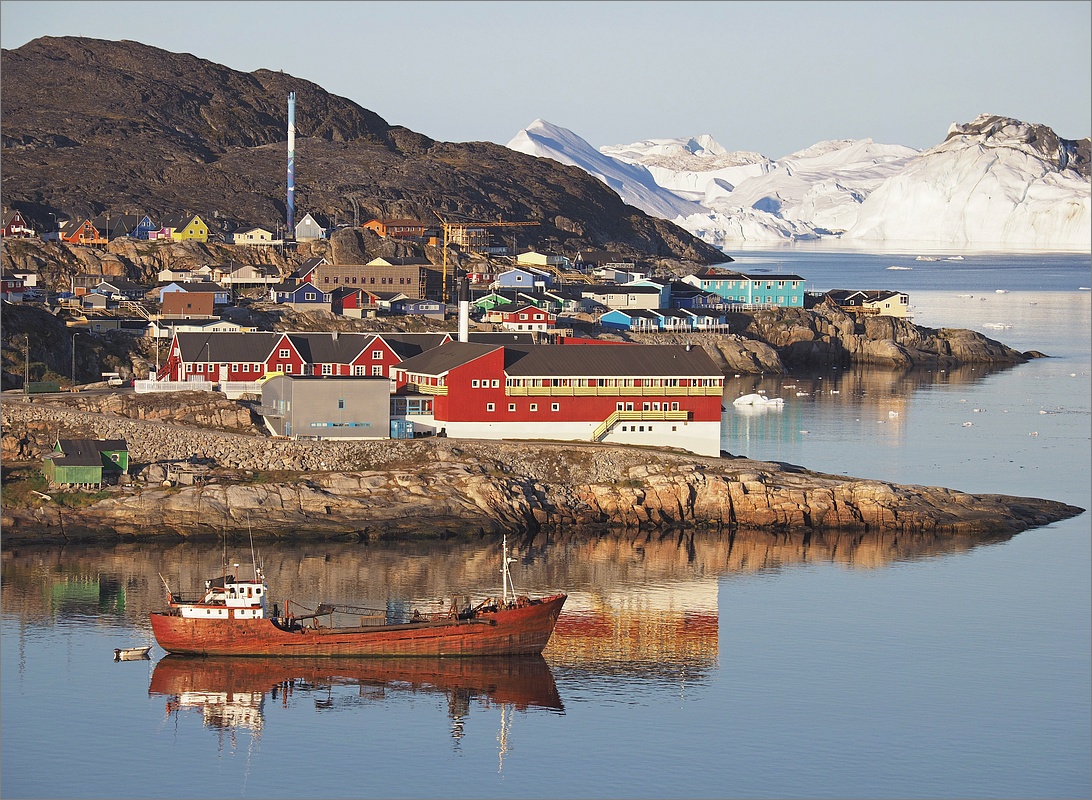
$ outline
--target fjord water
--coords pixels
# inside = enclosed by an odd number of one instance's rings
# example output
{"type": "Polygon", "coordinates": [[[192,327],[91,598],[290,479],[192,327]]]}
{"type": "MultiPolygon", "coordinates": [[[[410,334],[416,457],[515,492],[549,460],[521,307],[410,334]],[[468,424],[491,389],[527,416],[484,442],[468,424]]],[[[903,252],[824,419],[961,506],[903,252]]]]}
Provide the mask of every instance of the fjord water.
{"type": "MultiPolygon", "coordinates": [[[[214,575],[222,557],[216,544],[5,548],[2,577],[0,795],[14,797],[1087,797],[1090,793],[1092,642],[1090,514],[1008,537],[832,536],[607,535],[520,543],[514,579],[525,593],[567,590],[571,596],[543,661],[517,666],[377,665],[370,671],[339,663],[323,671],[179,660],[153,647],[153,660],[114,663],[113,648],[152,643],[147,613],[163,605],[161,574],[179,589],[214,575]]],[[[966,256],[962,262],[790,250],[733,254],[741,271],[793,272],[808,279],[808,288],[890,288],[908,291],[918,325],[975,329],[1012,347],[1051,355],[1014,367],[900,372],[852,369],[818,374],[730,377],[725,393],[723,449],[737,455],[787,462],[830,473],[979,492],[1051,498],[1090,509],[1092,313],[1088,256],[966,256]],[[758,388],[786,400],[782,410],[755,414],[735,410],[730,399],[758,388]]],[[[370,605],[393,602],[424,607],[438,598],[500,588],[497,541],[398,545],[333,543],[260,546],[274,595],[370,605]]],[[[228,558],[249,564],[249,548],[235,547],[228,558]]]]}

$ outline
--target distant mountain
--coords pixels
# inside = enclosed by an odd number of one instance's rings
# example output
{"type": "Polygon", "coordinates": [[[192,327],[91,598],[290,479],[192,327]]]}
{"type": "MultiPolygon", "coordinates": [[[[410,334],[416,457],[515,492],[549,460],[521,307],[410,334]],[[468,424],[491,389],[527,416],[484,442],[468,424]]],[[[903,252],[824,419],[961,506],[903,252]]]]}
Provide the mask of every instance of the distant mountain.
{"type": "Polygon", "coordinates": [[[953,125],[945,142],[923,153],[903,146],[878,144],[869,139],[828,141],[776,160],[751,152],[729,152],[710,137],[649,140],[632,144],[602,147],[597,151],[571,132],[538,120],[515,136],[508,146],[521,152],[573,164],[600,178],[633,204],[649,212],[670,219],[711,244],[723,248],[801,240],[833,239],[876,248],[937,245],[969,248],[1087,250],[1092,239],[1089,168],[1089,138],[1076,142],[1060,139],[1048,128],[984,114],[968,125],[953,125]],[[699,206],[697,210],[678,205],[679,200],[699,206]],[[650,177],[659,191],[647,184],[650,177]]]}
{"type": "Polygon", "coordinates": [[[530,157],[491,143],[444,143],[384,121],[380,116],[307,81],[267,69],[245,74],[191,55],[170,52],[129,41],[115,42],[73,37],[43,37],[14,50],[2,50],[2,159],[4,203],[45,228],[57,217],[117,213],[148,213],[155,219],[180,212],[201,213],[213,226],[234,223],[274,226],[286,220],[287,95],[296,92],[295,178],[297,219],[312,211],[341,224],[376,217],[409,217],[438,224],[436,213],[457,221],[537,221],[538,227],[506,228],[503,240],[571,254],[579,249],[606,249],[637,258],[687,259],[703,264],[725,260],[722,253],[669,222],[624,204],[617,194],[581,170],[530,157]]]}

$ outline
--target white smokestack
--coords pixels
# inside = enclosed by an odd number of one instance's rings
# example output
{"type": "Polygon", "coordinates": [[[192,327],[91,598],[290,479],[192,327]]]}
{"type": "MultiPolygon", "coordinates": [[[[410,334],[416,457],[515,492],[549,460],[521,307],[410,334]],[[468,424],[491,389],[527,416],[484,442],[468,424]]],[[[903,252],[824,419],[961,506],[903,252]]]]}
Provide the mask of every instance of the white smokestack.
{"type": "Polygon", "coordinates": [[[459,324],[458,331],[458,341],[463,342],[469,342],[469,294],[466,277],[459,278],[458,303],[459,324]]]}

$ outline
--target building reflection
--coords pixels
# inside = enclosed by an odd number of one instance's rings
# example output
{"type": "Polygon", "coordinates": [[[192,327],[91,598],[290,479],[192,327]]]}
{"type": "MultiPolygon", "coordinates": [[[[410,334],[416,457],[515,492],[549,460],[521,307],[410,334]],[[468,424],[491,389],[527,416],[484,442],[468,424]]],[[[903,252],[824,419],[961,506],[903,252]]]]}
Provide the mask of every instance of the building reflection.
{"type": "Polygon", "coordinates": [[[506,751],[512,713],[540,709],[561,714],[565,710],[550,668],[542,657],[464,659],[400,658],[207,658],[167,655],[156,663],[148,690],[150,696],[166,697],[166,714],[176,718],[190,709],[200,714],[204,726],[222,733],[250,732],[257,738],[266,722],[266,699],[283,709],[304,702],[320,713],[354,710],[366,705],[393,702],[402,696],[427,694],[446,697],[451,739],[456,748],[473,713],[501,709],[501,755],[506,751]]]}

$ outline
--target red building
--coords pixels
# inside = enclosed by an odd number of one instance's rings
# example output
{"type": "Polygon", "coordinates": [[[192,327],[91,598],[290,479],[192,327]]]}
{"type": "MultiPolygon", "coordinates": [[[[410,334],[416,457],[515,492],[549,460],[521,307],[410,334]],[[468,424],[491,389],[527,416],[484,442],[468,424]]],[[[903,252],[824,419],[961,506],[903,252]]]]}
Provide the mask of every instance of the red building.
{"type": "Polygon", "coordinates": [[[704,350],[687,346],[651,345],[602,346],[596,345],[529,345],[521,347],[449,342],[399,364],[393,371],[399,392],[433,395],[433,425],[453,437],[488,439],[544,439],[596,441],[678,447],[704,455],[720,454],[722,373],[704,350]]]}
{"type": "Polygon", "coordinates": [[[490,319],[497,319],[505,330],[520,331],[543,331],[554,328],[556,324],[556,315],[546,310],[527,304],[510,311],[503,306],[493,309],[490,314],[490,319]]]}
{"type": "Polygon", "coordinates": [[[320,333],[220,332],[180,332],[175,334],[166,359],[157,376],[159,380],[182,381],[242,382],[255,381],[270,373],[303,376],[309,375],[391,377],[391,369],[403,360],[416,355],[449,339],[448,334],[385,334],[324,332],[320,333]]]}
{"type": "Polygon", "coordinates": [[[35,232],[26,222],[21,213],[17,210],[3,212],[2,225],[0,232],[4,238],[25,238],[35,236],[35,232]]]}

